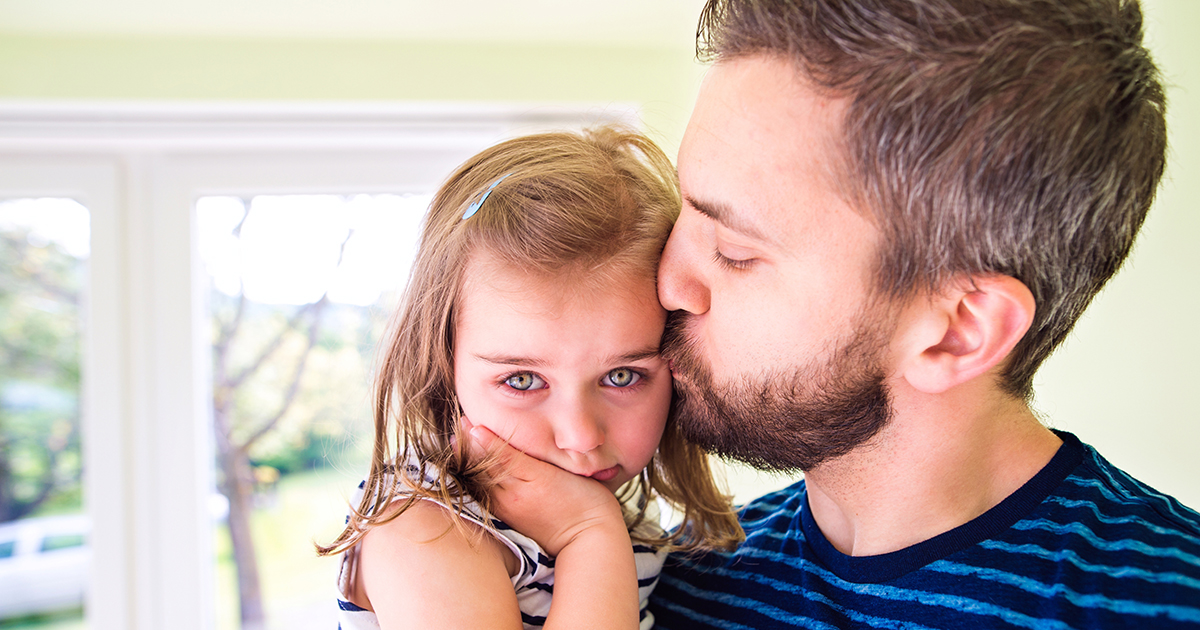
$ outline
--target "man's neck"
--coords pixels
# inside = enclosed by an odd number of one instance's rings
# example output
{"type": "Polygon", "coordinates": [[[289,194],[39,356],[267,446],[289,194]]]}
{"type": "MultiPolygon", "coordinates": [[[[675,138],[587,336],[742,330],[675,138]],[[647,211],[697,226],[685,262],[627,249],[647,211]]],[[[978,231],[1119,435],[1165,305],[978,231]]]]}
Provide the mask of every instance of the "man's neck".
{"type": "Polygon", "coordinates": [[[994,392],[980,391],[982,385],[975,382],[932,397],[909,390],[893,390],[895,416],[889,425],[869,443],[846,456],[824,463],[806,474],[809,501],[815,521],[832,545],[845,554],[856,556],[876,555],[899,550],[933,537],[976,518],[1021,487],[1050,461],[1062,441],[1037,421],[1025,403],[994,392]]]}

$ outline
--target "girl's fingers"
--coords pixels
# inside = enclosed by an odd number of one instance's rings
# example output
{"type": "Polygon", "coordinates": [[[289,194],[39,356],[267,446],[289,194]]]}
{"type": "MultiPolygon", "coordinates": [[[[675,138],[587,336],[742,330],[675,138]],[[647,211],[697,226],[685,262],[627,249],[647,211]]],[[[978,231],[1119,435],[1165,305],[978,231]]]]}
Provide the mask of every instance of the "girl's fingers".
{"type": "Polygon", "coordinates": [[[473,460],[480,460],[490,457],[497,457],[505,460],[509,459],[504,451],[507,445],[489,430],[484,427],[465,424],[469,438],[469,452],[473,460]]]}
{"type": "Polygon", "coordinates": [[[461,419],[461,434],[465,436],[465,445],[459,444],[460,448],[465,447],[470,460],[475,462],[482,461],[490,457],[494,459],[503,455],[503,447],[507,446],[493,433],[484,427],[472,424],[464,415],[461,419]]]}
{"type": "Polygon", "coordinates": [[[503,488],[505,480],[527,480],[528,474],[520,474],[526,470],[528,456],[511,446],[485,427],[464,424],[464,428],[468,428],[468,452],[472,460],[486,462],[486,475],[503,488]]]}

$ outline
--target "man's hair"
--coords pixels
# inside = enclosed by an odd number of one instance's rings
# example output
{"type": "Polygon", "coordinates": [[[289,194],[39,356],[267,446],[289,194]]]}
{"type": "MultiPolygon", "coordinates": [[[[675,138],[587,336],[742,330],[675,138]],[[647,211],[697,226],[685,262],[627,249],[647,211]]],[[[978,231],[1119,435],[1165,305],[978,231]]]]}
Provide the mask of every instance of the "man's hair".
{"type": "Polygon", "coordinates": [[[1037,302],[1033,324],[1007,360],[1000,385],[1010,394],[1029,400],[1036,369],[1063,340],[1091,300],[1126,258],[1155,194],[1166,160],[1165,98],[1156,67],[1142,43],[1142,15],[1136,0],[710,0],[702,13],[696,40],[700,59],[720,61],[758,54],[790,59],[810,82],[834,96],[847,96],[840,184],[850,202],[868,213],[884,235],[874,270],[877,292],[895,300],[937,290],[956,278],[1002,273],[1024,282],[1037,302]]]}

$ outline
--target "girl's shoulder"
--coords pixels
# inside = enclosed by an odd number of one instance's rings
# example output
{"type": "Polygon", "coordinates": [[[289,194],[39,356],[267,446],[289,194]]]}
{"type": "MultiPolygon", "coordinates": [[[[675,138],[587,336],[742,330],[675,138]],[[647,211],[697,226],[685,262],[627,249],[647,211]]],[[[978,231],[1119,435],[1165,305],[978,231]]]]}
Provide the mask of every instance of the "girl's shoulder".
{"type": "MultiPolygon", "coordinates": [[[[450,507],[434,500],[405,493],[397,496],[387,505],[355,544],[343,554],[338,580],[341,603],[342,616],[368,617],[377,625],[387,618],[400,615],[409,620],[424,618],[422,611],[430,612],[429,623],[435,624],[444,608],[460,609],[456,603],[461,584],[469,584],[489,606],[501,611],[516,606],[512,582],[524,568],[519,553],[510,542],[495,533],[478,514],[450,507]],[[387,593],[378,601],[372,601],[370,593],[387,593]]],[[[366,491],[365,484],[360,484],[357,499],[366,491]]],[[[492,614],[486,610],[477,610],[479,614],[492,614]]]]}
{"type": "Polygon", "coordinates": [[[356,545],[357,566],[348,596],[354,604],[373,611],[384,628],[388,619],[433,624],[445,623],[447,614],[465,616],[458,621],[488,619],[520,619],[520,613],[512,584],[512,575],[519,567],[516,557],[507,546],[474,523],[464,521],[433,501],[418,500],[392,518],[371,528],[356,545]],[[469,588],[472,597],[462,598],[463,588],[469,588]],[[384,595],[372,598],[371,593],[384,595]]]}
{"type": "MultiPolygon", "coordinates": [[[[437,559],[446,554],[468,556],[484,563],[499,557],[510,578],[520,572],[520,562],[508,545],[490,529],[484,526],[477,516],[457,514],[449,507],[428,499],[417,499],[399,514],[385,514],[385,521],[367,531],[360,543],[363,556],[377,553],[381,556],[403,555],[418,561],[422,558],[437,559]]],[[[401,499],[388,506],[393,511],[398,511],[407,500],[401,499]]]]}
{"type": "Polygon", "coordinates": [[[381,508],[381,513],[371,518],[374,523],[363,536],[364,543],[368,538],[375,538],[375,545],[398,545],[419,544],[427,546],[435,540],[442,544],[464,545],[468,547],[484,546],[499,553],[511,577],[521,570],[520,551],[498,531],[499,522],[489,518],[469,495],[449,503],[437,498],[437,477],[441,472],[429,464],[422,464],[414,455],[410,455],[398,458],[385,467],[382,483],[373,488],[365,481],[359,485],[352,499],[352,505],[359,505],[367,492],[380,492],[385,488],[391,488],[394,494],[390,502],[381,508]],[[414,486],[429,490],[429,494],[414,491],[414,486]]]}

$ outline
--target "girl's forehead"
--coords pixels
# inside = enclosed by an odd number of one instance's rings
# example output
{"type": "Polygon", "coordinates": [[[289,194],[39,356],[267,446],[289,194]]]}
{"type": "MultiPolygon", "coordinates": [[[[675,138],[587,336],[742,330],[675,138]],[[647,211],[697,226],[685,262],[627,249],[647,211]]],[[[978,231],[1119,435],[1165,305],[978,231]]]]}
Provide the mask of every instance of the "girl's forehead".
{"type": "Polygon", "coordinates": [[[658,302],[653,282],[640,280],[630,286],[604,282],[597,286],[574,287],[540,277],[516,273],[509,276],[492,277],[490,282],[468,281],[460,298],[460,311],[455,323],[454,353],[465,361],[472,357],[485,363],[540,366],[543,370],[580,369],[589,372],[610,369],[616,364],[658,356],[666,314],[658,302]]]}
{"type": "Polygon", "coordinates": [[[647,361],[659,354],[666,313],[658,301],[653,275],[596,270],[593,277],[585,277],[586,270],[565,269],[557,273],[526,269],[491,258],[470,261],[458,300],[453,347],[459,365],[487,365],[491,371],[500,366],[533,366],[546,373],[594,375],[630,361],[647,361]]]}
{"type": "Polygon", "coordinates": [[[490,254],[474,254],[464,269],[459,309],[469,308],[473,294],[478,298],[482,292],[488,295],[487,301],[502,300],[533,307],[558,310],[575,305],[585,305],[600,298],[609,303],[612,299],[642,302],[650,298],[657,303],[656,279],[652,269],[643,273],[605,269],[589,269],[573,264],[551,271],[522,267],[490,254]]]}

